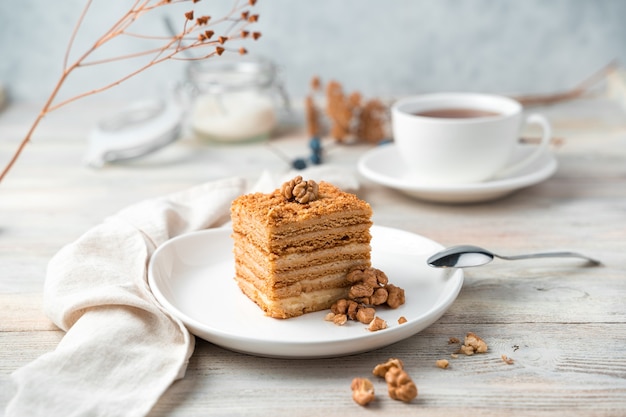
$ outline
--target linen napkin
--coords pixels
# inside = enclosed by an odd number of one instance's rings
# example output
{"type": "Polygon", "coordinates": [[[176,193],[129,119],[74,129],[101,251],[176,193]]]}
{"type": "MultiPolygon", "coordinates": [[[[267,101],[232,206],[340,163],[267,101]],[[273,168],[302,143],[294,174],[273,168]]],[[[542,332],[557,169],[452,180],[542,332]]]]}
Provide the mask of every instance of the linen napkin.
{"type": "Polygon", "coordinates": [[[147,263],[155,248],[174,236],[196,230],[218,226],[229,219],[230,202],[246,189],[243,179],[234,178],[207,183],[172,195],[142,202],[123,210],[87,232],[75,242],[61,249],[50,261],[44,287],[44,310],[56,325],[67,332],[55,350],[44,355],[12,374],[18,391],[6,408],[6,417],[143,416],[149,412],[163,392],[176,380],[183,377],[194,346],[194,339],[181,322],[162,309],[153,297],[147,283],[147,263]]]}

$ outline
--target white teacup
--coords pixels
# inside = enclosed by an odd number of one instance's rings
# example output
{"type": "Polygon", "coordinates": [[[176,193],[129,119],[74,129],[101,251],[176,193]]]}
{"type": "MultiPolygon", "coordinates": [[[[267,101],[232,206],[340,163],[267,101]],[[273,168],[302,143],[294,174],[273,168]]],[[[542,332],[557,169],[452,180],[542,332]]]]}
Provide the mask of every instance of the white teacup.
{"type": "Polygon", "coordinates": [[[544,116],[535,113],[522,119],[522,105],[513,99],[495,95],[468,93],[436,93],[411,97],[399,100],[391,107],[393,137],[399,153],[416,180],[440,184],[450,184],[479,182],[512,174],[528,166],[544,153],[551,139],[551,125],[544,116]],[[527,124],[539,124],[543,130],[542,138],[534,151],[520,161],[511,161],[515,147],[519,140],[523,122],[527,124]]]}

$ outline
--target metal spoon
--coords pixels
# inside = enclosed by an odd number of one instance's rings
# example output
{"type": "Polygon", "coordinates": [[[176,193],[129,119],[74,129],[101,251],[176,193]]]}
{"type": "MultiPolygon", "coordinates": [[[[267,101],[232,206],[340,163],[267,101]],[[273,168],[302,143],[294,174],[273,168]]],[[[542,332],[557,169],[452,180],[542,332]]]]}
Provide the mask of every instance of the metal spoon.
{"type": "Polygon", "coordinates": [[[461,268],[478,266],[486,264],[490,262],[496,257],[506,260],[514,260],[536,258],[559,257],[570,257],[586,259],[590,266],[598,266],[602,263],[587,256],[572,252],[554,252],[527,254],[508,256],[498,255],[483,248],[470,245],[460,245],[447,248],[429,257],[427,261],[430,266],[444,268],[453,267],[461,268]]]}

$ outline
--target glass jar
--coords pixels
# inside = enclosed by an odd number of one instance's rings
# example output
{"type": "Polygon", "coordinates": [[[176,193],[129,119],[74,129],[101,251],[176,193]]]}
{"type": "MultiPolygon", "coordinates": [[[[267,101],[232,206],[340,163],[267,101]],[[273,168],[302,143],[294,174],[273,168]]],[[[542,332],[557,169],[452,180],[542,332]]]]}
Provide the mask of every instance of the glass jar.
{"type": "Polygon", "coordinates": [[[256,57],[230,57],[222,56],[202,61],[195,61],[187,67],[187,81],[190,88],[192,101],[190,106],[189,123],[192,130],[200,138],[221,142],[248,142],[268,139],[278,120],[278,111],[289,110],[289,101],[283,87],[278,78],[276,66],[268,60],[256,57]]]}

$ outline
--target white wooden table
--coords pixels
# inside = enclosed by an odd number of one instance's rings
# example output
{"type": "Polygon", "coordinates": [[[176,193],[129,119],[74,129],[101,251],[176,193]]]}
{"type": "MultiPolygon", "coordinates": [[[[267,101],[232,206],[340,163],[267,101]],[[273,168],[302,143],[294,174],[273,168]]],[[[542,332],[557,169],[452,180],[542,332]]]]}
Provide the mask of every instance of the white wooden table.
{"type": "MultiPolygon", "coordinates": [[[[499,261],[468,271],[459,298],[442,318],[422,332],[397,344],[364,354],[333,359],[299,360],[268,359],[233,353],[199,339],[185,378],[172,386],[154,408],[150,416],[263,415],[284,416],[405,415],[444,416],[457,415],[626,416],[626,113],[615,104],[601,99],[587,99],[538,110],[548,114],[564,144],[556,150],[559,168],[551,179],[495,202],[469,205],[442,205],[422,202],[362,179],[359,195],[373,205],[375,224],[410,230],[446,245],[473,243],[504,253],[565,249],[579,251],[604,261],[603,268],[584,268],[577,260],[499,261]],[[389,399],[383,385],[377,384],[378,400],[365,411],[351,400],[350,382],[354,376],[369,375],[374,365],[391,357],[401,358],[419,387],[419,398],[409,405],[389,399]],[[487,354],[449,358],[456,347],[448,345],[449,337],[462,337],[469,330],[484,338],[491,348],[487,354]],[[444,370],[435,367],[435,360],[447,357],[452,365],[444,370]],[[501,361],[502,353],[514,359],[512,366],[501,361]]],[[[14,392],[9,373],[56,347],[63,334],[43,314],[40,306],[47,262],[62,247],[111,214],[138,200],[180,190],[208,180],[234,175],[254,179],[265,169],[279,169],[283,163],[266,145],[214,146],[183,139],[149,158],[94,170],[82,165],[88,131],[100,117],[116,107],[110,103],[87,102],[48,116],[15,168],[0,187],[0,406],[3,410],[14,392]]],[[[16,104],[0,114],[0,161],[3,165],[32,120],[36,107],[16,104]]],[[[295,157],[308,154],[307,139],[300,130],[272,139],[272,145],[295,157]]],[[[364,146],[334,147],[327,154],[328,163],[356,169],[356,161],[369,147],[364,146]]]]}

